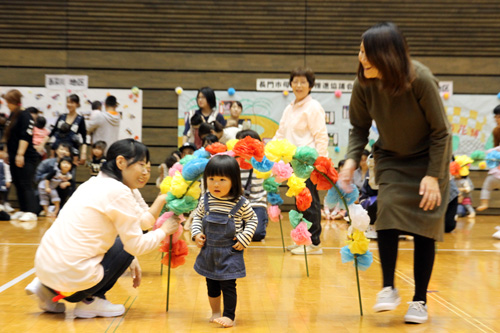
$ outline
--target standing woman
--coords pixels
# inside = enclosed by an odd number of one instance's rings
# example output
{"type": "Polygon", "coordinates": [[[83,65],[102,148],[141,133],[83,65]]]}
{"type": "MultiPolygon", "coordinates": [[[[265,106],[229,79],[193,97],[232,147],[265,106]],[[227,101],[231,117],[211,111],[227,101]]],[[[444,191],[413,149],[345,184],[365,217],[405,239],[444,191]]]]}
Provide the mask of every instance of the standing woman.
{"type": "Polygon", "coordinates": [[[197,91],[197,104],[199,109],[193,112],[189,112],[185,120],[185,128],[183,134],[183,143],[187,143],[187,136],[190,129],[191,123],[190,125],[191,117],[195,114],[200,114],[204,122],[209,123],[213,121],[218,121],[224,128],[226,125],[226,121],[223,116],[216,108],[216,98],[214,90],[209,87],[204,87],[197,91]]]}
{"type": "Polygon", "coordinates": [[[18,90],[14,89],[9,91],[3,96],[11,113],[8,119],[4,135],[4,140],[7,144],[8,157],[12,179],[16,189],[20,211],[13,215],[11,219],[18,219],[25,222],[32,221],[37,221],[38,202],[35,195],[35,190],[33,186],[33,180],[37,164],[39,159],[39,155],[33,146],[32,140],[34,121],[30,110],[21,110],[21,101],[22,95],[18,90]]]}
{"type": "MultiPolygon", "coordinates": [[[[325,112],[320,103],[312,98],[310,94],[315,82],[315,76],[313,71],[309,68],[299,68],[294,69],[290,74],[290,84],[296,99],[289,105],[285,109],[281,118],[279,126],[273,140],[286,139],[297,147],[308,146],[314,148],[318,151],[319,156],[328,156],[328,137],[325,120],[325,112]]],[[[312,244],[306,247],[307,254],[323,254],[322,250],[320,246],[321,222],[321,204],[316,186],[312,183],[310,179],[307,179],[306,184],[311,193],[313,200],[310,208],[303,212],[304,218],[313,223],[309,231],[312,235],[312,244]]],[[[299,255],[304,253],[304,246],[292,245],[287,248],[293,254],[299,255]]]]}
{"type": "MultiPolygon", "coordinates": [[[[77,318],[109,317],[120,316],[126,311],[122,304],[113,304],[106,300],[106,294],[133,261],[134,257],[157,249],[163,239],[178,230],[179,225],[177,216],[170,218],[157,230],[144,234],[142,230],[150,228],[158,217],[165,202],[166,195],[158,195],[151,207],[147,206],[138,189],[145,186],[150,177],[149,151],[145,145],[132,139],[123,139],[112,144],[107,151],[106,162],[97,176],[80,185],[61,210],[54,223],[44,235],[36,252],[35,261],[36,277],[25,289],[27,294],[37,296],[40,309],[48,312],[59,313],[66,311],[64,303],[53,301],[53,297],[60,293],[67,302],[77,303],[74,312],[77,318]]],[[[139,287],[141,279],[141,271],[136,259],[132,265],[133,288],[139,287]]]]}
{"type": "Polygon", "coordinates": [[[373,26],[362,35],[359,56],[359,65],[350,103],[350,122],[353,127],[349,140],[347,159],[339,178],[345,186],[352,182],[354,170],[368,141],[369,130],[374,119],[379,131],[379,138],[373,147],[374,151],[376,180],[379,185],[377,219],[375,224],[378,235],[378,244],[383,276],[383,289],[378,294],[374,311],[394,310],[401,300],[398,291],[394,287],[394,277],[397,255],[399,234],[414,235],[414,268],[415,292],[404,321],[411,323],[423,323],[428,320],[426,294],[433,267],[435,252],[435,241],[443,241],[444,218],[449,192],[449,174],[448,167],[451,156],[451,141],[450,128],[438,90],[438,82],[427,67],[410,59],[407,43],[399,28],[392,23],[385,22],[373,26]]]}

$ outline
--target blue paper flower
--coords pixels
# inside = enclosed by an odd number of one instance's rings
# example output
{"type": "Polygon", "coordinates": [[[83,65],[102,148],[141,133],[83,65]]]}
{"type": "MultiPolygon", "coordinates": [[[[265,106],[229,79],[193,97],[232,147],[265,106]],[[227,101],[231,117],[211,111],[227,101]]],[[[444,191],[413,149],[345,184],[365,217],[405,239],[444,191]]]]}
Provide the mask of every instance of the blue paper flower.
{"type": "Polygon", "coordinates": [[[350,193],[346,193],[342,188],[340,181],[335,185],[339,191],[341,196],[340,196],[334,186],[329,190],[325,199],[325,204],[330,208],[334,208],[338,204],[341,209],[348,209],[344,205],[343,200],[342,202],[341,195],[345,199],[347,206],[351,205],[358,199],[359,195],[359,191],[355,185],[351,183],[352,190],[350,193]]]}
{"type": "Polygon", "coordinates": [[[201,148],[195,151],[193,155],[194,156],[198,158],[205,158],[207,159],[211,157],[211,155],[210,153],[206,151],[204,147],[201,147],[201,148]]]}
{"type": "MultiPolygon", "coordinates": [[[[371,265],[373,261],[373,254],[369,251],[368,250],[365,254],[361,255],[357,255],[357,260],[358,268],[363,271],[367,270],[371,265]]],[[[341,259],[343,263],[348,263],[346,262],[354,261],[354,256],[351,252],[347,245],[340,249],[341,257],[341,259]]]]}
{"type": "Polygon", "coordinates": [[[202,158],[197,158],[192,160],[185,164],[182,170],[182,175],[185,180],[190,181],[196,180],[204,171],[206,166],[209,161],[208,159],[202,158]]]}
{"type": "Polygon", "coordinates": [[[500,161],[500,152],[495,150],[488,153],[486,157],[487,167],[490,169],[496,168],[499,165],[500,161]]]}
{"type": "Polygon", "coordinates": [[[278,193],[268,193],[267,198],[268,202],[272,205],[279,205],[283,204],[283,200],[278,193]]]}
{"type": "Polygon", "coordinates": [[[253,167],[257,170],[261,172],[267,172],[271,170],[274,164],[275,163],[271,161],[264,156],[262,162],[258,162],[253,156],[251,159],[251,163],[253,167]]]}

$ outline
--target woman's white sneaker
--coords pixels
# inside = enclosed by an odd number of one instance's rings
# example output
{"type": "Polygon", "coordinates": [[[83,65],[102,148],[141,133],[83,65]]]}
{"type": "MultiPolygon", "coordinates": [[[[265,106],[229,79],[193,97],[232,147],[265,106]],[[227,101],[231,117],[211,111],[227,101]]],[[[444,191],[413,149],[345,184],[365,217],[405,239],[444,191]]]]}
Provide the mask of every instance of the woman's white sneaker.
{"type": "Polygon", "coordinates": [[[37,215],[33,213],[29,212],[25,212],[19,219],[19,221],[24,222],[36,222],[37,220],[37,215]]]}
{"type": "Polygon", "coordinates": [[[15,213],[11,215],[11,220],[17,220],[25,214],[25,213],[21,211],[19,211],[15,212],[15,213]]]}
{"type": "Polygon", "coordinates": [[[34,279],[25,289],[26,294],[31,296],[37,299],[39,307],[44,311],[48,312],[57,313],[61,313],[65,312],[65,304],[52,301],[52,297],[57,296],[51,292],[47,287],[43,286],[36,276],[34,279]]]}
{"type": "Polygon", "coordinates": [[[377,301],[373,308],[373,310],[377,312],[395,310],[400,303],[401,299],[397,289],[390,287],[384,287],[377,295],[377,301]]]}
{"type": "Polygon", "coordinates": [[[93,301],[88,304],[84,301],[78,302],[75,308],[74,313],[75,317],[80,318],[108,317],[122,316],[125,311],[125,307],[121,304],[113,304],[107,300],[98,297],[94,297],[93,301]]]}
{"type": "Polygon", "coordinates": [[[411,302],[408,302],[409,306],[409,308],[404,318],[406,323],[413,323],[418,324],[425,323],[428,319],[427,305],[422,301],[415,301],[411,302]]]}

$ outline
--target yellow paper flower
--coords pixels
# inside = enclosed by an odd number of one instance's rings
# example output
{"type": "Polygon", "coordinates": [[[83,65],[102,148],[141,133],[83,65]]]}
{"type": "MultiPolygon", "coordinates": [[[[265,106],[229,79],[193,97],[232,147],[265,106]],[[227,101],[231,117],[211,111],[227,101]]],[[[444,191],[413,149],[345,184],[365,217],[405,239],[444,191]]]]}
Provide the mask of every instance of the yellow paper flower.
{"type": "Polygon", "coordinates": [[[297,148],[291,143],[288,140],[285,139],[281,140],[276,140],[268,142],[265,147],[265,156],[270,160],[274,162],[278,162],[278,161],[282,160],[286,163],[288,163],[292,160],[297,148]]]}
{"type": "Polygon", "coordinates": [[[459,172],[460,176],[462,176],[464,177],[469,175],[469,167],[474,161],[469,156],[465,155],[457,155],[459,156],[455,156],[455,162],[457,162],[458,163],[460,167],[459,172]]]}
{"type": "Polygon", "coordinates": [[[267,179],[272,176],[272,172],[271,170],[267,172],[261,172],[255,169],[254,168],[253,172],[256,176],[257,178],[262,179],[267,179]]]}
{"type": "Polygon", "coordinates": [[[169,192],[171,187],[172,177],[168,176],[164,178],[164,179],[160,185],[160,190],[162,194],[165,194],[169,192]]]}
{"type": "Polygon", "coordinates": [[[286,196],[291,197],[293,197],[299,194],[306,186],[305,181],[307,180],[298,177],[294,174],[292,174],[290,178],[288,180],[287,184],[289,188],[287,192],[286,191],[286,196]]]}
{"type": "Polygon", "coordinates": [[[170,192],[175,196],[180,199],[185,193],[189,184],[187,182],[182,176],[181,172],[176,172],[173,178],[172,179],[170,192]]]}
{"type": "Polygon", "coordinates": [[[195,181],[191,186],[186,194],[188,196],[190,196],[194,198],[195,199],[199,199],[201,192],[200,182],[199,181],[195,181]]]}
{"type": "Polygon", "coordinates": [[[364,233],[365,232],[355,229],[352,235],[350,236],[348,242],[347,240],[348,247],[353,254],[364,254],[368,251],[368,247],[369,241],[366,237],[364,233]]]}
{"type": "Polygon", "coordinates": [[[233,150],[233,149],[235,145],[239,140],[237,139],[231,139],[226,142],[226,146],[228,151],[233,150]]]}

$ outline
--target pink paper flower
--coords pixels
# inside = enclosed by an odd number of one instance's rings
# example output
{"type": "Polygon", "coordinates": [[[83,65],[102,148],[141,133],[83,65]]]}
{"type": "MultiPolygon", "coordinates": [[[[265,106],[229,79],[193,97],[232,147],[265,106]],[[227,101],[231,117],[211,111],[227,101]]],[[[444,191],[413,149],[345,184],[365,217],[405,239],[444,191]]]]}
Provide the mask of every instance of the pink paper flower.
{"type": "Polygon", "coordinates": [[[275,181],[279,183],[280,183],[288,179],[292,175],[293,171],[293,169],[289,164],[282,161],[280,161],[273,164],[272,173],[275,177],[275,181]]]}
{"type": "Polygon", "coordinates": [[[169,175],[170,177],[174,177],[175,176],[175,172],[178,171],[181,173],[182,173],[183,165],[178,162],[176,162],[169,170],[169,175]]]}
{"type": "Polygon", "coordinates": [[[279,207],[280,206],[274,205],[273,206],[269,206],[268,210],[268,214],[269,218],[272,222],[279,222],[279,219],[281,215],[281,211],[279,207]]]}
{"type": "MultiPolygon", "coordinates": [[[[161,227],[164,222],[169,218],[174,215],[174,212],[166,212],[160,216],[155,223],[153,227],[153,231],[161,227]]],[[[183,230],[183,227],[180,223],[178,229],[173,235],[173,243],[176,243],[179,239],[182,234],[183,230]]],[[[170,241],[170,237],[169,235],[162,241],[162,245],[164,242],[167,246],[168,245],[170,241]]],[[[181,222],[185,220],[183,215],[180,215],[179,218],[181,222]]],[[[166,251],[161,251],[164,252],[166,251]]]]}
{"type": "Polygon", "coordinates": [[[298,245],[312,245],[311,234],[307,229],[307,226],[305,222],[300,222],[297,226],[296,228],[291,231],[291,237],[294,242],[298,245]]]}

